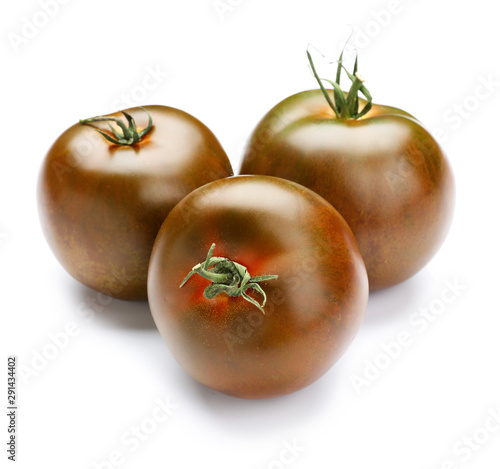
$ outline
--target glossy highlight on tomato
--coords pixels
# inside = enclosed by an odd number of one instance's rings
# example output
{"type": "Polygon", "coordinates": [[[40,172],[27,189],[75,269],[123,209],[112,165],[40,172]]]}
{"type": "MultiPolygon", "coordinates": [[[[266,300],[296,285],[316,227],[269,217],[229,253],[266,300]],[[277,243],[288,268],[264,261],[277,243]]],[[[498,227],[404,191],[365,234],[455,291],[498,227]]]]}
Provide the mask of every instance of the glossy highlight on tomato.
{"type": "Polygon", "coordinates": [[[307,188],[283,179],[264,176],[242,176],[218,180],[193,191],[173,209],[161,227],[154,245],[149,268],[148,295],[153,318],[175,359],[194,378],[204,385],[230,395],[249,399],[273,397],[297,391],[317,380],[337,361],[352,341],[362,322],[368,299],[368,282],[365,267],[352,232],[342,217],[328,202],[307,188]],[[237,264],[238,269],[244,266],[252,278],[265,279],[258,282],[268,301],[258,291],[251,288],[245,291],[262,309],[242,296],[230,296],[223,291],[215,296],[211,289],[218,287],[196,272],[201,272],[212,255],[225,266],[229,260],[237,264]]]}
{"type": "Polygon", "coordinates": [[[152,247],[160,226],[175,204],[193,190],[207,183],[233,174],[227,155],[214,135],[204,124],[184,111],[164,106],[147,106],[143,108],[135,108],[73,125],[60,136],[48,152],[40,172],[38,188],[38,202],[40,221],[47,240],[58,260],[73,277],[85,285],[112,297],[131,300],[145,299],[147,294],[147,268],[152,247]],[[122,136],[119,142],[112,142],[122,130],[131,124],[130,117],[138,135],[122,136]]]}
{"type": "Polygon", "coordinates": [[[252,134],[245,152],[240,173],[281,177],[306,186],[328,200],[342,215],[354,233],[367,268],[371,290],[386,288],[408,279],[422,268],[434,256],[448,233],[453,214],[455,186],[449,162],[438,144],[420,122],[408,113],[394,107],[372,104],[370,96],[356,72],[349,75],[355,87],[367,92],[368,100],[360,97],[353,100],[354,93],[341,93],[340,89],[318,89],[301,92],[282,100],[264,116],[252,134]],[[351,108],[351,113],[346,113],[346,104],[337,112],[328,101],[338,105],[343,96],[351,108]]]}

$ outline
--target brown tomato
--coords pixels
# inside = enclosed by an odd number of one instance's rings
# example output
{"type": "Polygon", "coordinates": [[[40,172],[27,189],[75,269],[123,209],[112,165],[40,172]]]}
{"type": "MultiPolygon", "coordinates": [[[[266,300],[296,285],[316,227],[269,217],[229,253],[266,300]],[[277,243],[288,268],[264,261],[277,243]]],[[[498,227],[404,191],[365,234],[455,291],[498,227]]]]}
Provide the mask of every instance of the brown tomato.
{"type": "Polygon", "coordinates": [[[117,112],[105,118],[94,118],[72,126],[60,136],[48,152],[40,172],[38,190],[39,215],[46,239],[59,261],[72,276],[84,284],[107,295],[122,299],[137,300],[146,298],[148,261],[155,238],[162,223],[175,204],[191,191],[211,181],[233,175],[231,165],[223,149],[211,131],[196,118],[180,110],[163,106],[148,106],[126,110],[127,127],[122,115],[117,112]],[[108,127],[109,122],[113,124],[113,131],[108,127]],[[152,128],[149,121],[148,112],[152,120],[152,128]],[[106,135],[98,134],[97,128],[106,135]]]}
{"type": "Polygon", "coordinates": [[[360,326],[367,305],[368,285],[366,271],[355,240],[345,221],[329,203],[305,187],[283,179],[263,176],[240,176],[212,182],[192,192],[173,209],[162,226],[155,243],[149,268],[148,295],[154,320],[176,360],[192,377],[207,386],[227,394],[244,398],[264,398],[287,394],[305,387],[323,375],[341,356],[353,339],[360,326]],[[215,250],[207,253],[214,242],[215,250]],[[188,273],[188,280],[179,288],[188,273]]]}

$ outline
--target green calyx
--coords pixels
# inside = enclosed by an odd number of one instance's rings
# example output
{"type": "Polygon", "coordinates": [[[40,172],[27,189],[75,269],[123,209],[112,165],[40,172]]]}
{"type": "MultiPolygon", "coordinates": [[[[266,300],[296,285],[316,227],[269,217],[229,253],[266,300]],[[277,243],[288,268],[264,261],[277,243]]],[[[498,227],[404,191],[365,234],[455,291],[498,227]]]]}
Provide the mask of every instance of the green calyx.
{"type": "Polygon", "coordinates": [[[242,297],[255,306],[265,315],[264,308],[267,298],[266,294],[258,282],[276,279],[278,275],[268,275],[253,277],[249,274],[247,268],[235,262],[223,257],[211,257],[215,248],[215,244],[212,244],[206,259],[203,263],[196,265],[187,275],[180,286],[181,289],[186,283],[195,273],[213,282],[204,291],[205,298],[212,299],[224,292],[231,297],[242,297]],[[263,300],[261,304],[245,293],[248,289],[252,289],[263,295],[263,300]]]}
{"type": "Polygon", "coordinates": [[[124,121],[118,118],[110,116],[101,116],[83,120],[79,122],[84,125],[90,124],[96,122],[107,122],[111,131],[115,138],[97,128],[95,130],[105,137],[109,141],[117,145],[123,145],[130,146],[140,142],[145,135],[152,129],[153,125],[152,117],[148,111],[142,107],[140,108],[148,115],[149,119],[148,126],[144,129],[138,132],[135,121],[132,116],[124,111],[121,111],[128,123],[128,128],[124,121]],[[121,133],[109,123],[114,121],[122,131],[121,133]]]}
{"type": "Polygon", "coordinates": [[[343,64],[343,49],[338,60],[337,72],[335,82],[331,80],[319,77],[317,73],[308,47],[307,54],[310,66],[324,96],[337,118],[345,120],[352,119],[357,119],[365,115],[372,108],[372,96],[363,84],[364,79],[357,71],[358,62],[357,53],[353,71],[351,74],[343,64]],[[346,73],[351,82],[351,86],[348,93],[344,93],[340,86],[340,81],[342,70],[346,73]],[[366,98],[367,102],[361,111],[359,111],[359,91],[366,98]],[[323,85],[323,81],[329,83],[333,88],[333,100],[323,85]]]}

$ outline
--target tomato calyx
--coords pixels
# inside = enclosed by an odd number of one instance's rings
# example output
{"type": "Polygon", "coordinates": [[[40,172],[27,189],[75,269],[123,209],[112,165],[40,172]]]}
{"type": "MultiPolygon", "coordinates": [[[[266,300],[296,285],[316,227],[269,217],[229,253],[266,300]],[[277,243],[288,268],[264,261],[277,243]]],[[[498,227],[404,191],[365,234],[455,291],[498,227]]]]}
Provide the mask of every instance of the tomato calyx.
{"type": "Polygon", "coordinates": [[[372,106],[372,96],[363,84],[365,80],[357,71],[358,63],[357,52],[353,71],[351,74],[343,64],[343,49],[338,60],[336,80],[334,81],[324,78],[320,78],[317,72],[308,46],[307,51],[307,55],[312,72],[319,85],[322,92],[326,100],[334,112],[336,117],[343,120],[358,119],[368,113],[372,106]],[[346,73],[351,82],[351,86],[348,92],[344,93],[340,86],[340,81],[342,70],[346,73]],[[365,97],[367,102],[361,111],[359,111],[359,91],[365,97]],[[323,84],[323,80],[328,83],[333,87],[333,100],[323,84]]]}
{"type": "Polygon", "coordinates": [[[138,131],[134,118],[129,114],[124,111],[121,111],[127,120],[128,126],[121,119],[111,116],[100,116],[88,119],[80,120],[80,124],[86,125],[96,122],[107,122],[111,131],[114,136],[114,138],[99,129],[95,128],[95,130],[105,137],[109,141],[117,145],[125,145],[129,146],[134,145],[141,141],[144,136],[152,129],[153,123],[151,114],[144,108],[140,107],[149,117],[148,125],[145,129],[138,131]],[[109,123],[114,122],[119,126],[123,133],[121,133],[109,123]]]}
{"type": "Polygon", "coordinates": [[[267,299],[267,295],[258,282],[277,279],[278,275],[267,275],[251,277],[246,267],[242,265],[223,257],[211,257],[216,245],[213,243],[208,253],[206,260],[202,263],[195,265],[184,279],[179,288],[182,288],[186,283],[195,273],[213,282],[204,291],[204,297],[208,299],[213,299],[221,293],[225,293],[231,297],[241,297],[255,306],[265,315],[264,309],[267,299]],[[263,300],[261,304],[245,293],[249,289],[253,289],[262,295],[263,300]]]}

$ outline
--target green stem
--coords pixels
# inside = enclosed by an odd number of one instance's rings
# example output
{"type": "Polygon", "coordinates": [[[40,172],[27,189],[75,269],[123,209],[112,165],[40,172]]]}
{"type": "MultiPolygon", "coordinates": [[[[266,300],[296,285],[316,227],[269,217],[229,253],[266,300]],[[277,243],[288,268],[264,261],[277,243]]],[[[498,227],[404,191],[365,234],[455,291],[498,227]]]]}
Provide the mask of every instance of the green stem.
{"type": "Polygon", "coordinates": [[[307,55],[310,66],[314,76],[327,102],[334,112],[336,117],[343,120],[358,119],[365,115],[372,108],[372,99],[371,95],[364,85],[364,80],[357,72],[357,68],[358,60],[356,56],[353,73],[350,73],[343,64],[343,49],[338,60],[337,72],[335,81],[319,77],[309,50],[307,50],[307,55]],[[344,70],[351,82],[351,86],[348,92],[344,93],[340,86],[341,71],[344,70]],[[367,102],[361,111],[359,111],[359,92],[363,95],[367,102]],[[326,88],[322,85],[324,81],[330,84],[333,88],[333,101],[326,88]]]}
{"type": "Polygon", "coordinates": [[[194,273],[198,274],[204,278],[211,281],[213,283],[227,284],[229,282],[234,278],[231,273],[226,274],[222,273],[218,274],[211,270],[207,270],[199,265],[193,268],[194,273]]]}
{"type": "Polygon", "coordinates": [[[86,125],[97,122],[107,122],[115,138],[97,128],[94,129],[105,137],[109,141],[117,145],[134,145],[140,142],[145,135],[149,133],[153,126],[152,116],[150,114],[145,108],[140,107],[148,116],[148,126],[138,133],[134,118],[124,111],[121,111],[128,123],[128,127],[121,119],[111,116],[100,116],[83,120],[79,120],[81,124],[86,125]],[[115,122],[122,131],[121,133],[110,124],[110,122],[115,122]]]}
{"type": "Polygon", "coordinates": [[[225,293],[231,297],[241,297],[255,306],[265,315],[264,309],[267,299],[266,294],[258,282],[266,281],[278,278],[278,275],[266,275],[251,277],[246,267],[242,265],[223,257],[211,257],[215,247],[215,242],[211,247],[204,262],[196,265],[192,269],[184,279],[180,286],[181,289],[193,275],[197,274],[212,282],[204,291],[205,298],[209,299],[213,299],[221,293],[225,293]],[[263,296],[262,305],[254,299],[245,293],[249,289],[253,289],[263,296]]]}

